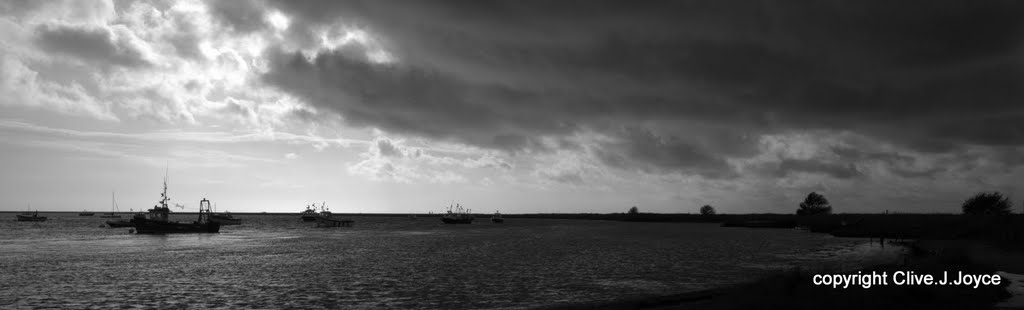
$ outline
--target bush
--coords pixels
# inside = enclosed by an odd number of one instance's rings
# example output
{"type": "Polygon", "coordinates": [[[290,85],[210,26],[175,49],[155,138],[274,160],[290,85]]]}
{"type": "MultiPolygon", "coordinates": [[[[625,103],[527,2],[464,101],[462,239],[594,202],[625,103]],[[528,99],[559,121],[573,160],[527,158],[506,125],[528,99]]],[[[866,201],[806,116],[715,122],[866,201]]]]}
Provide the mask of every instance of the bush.
{"type": "Polygon", "coordinates": [[[700,214],[706,216],[715,215],[716,213],[715,209],[712,206],[708,205],[704,205],[704,206],[700,208],[700,214]]]}
{"type": "Polygon", "coordinates": [[[824,215],[831,214],[832,208],[827,199],[822,195],[812,192],[805,198],[804,202],[800,203],[796,215],[824,215]]]}
{"type": "Polygon", "coordinates": [[[1008,197],[1004,197],[1001,193],[997,192],[988,193],[984,192],[980,192],[964,201],[962,205],[963,214],[972,215],[1003,215],[1011,213],[1012,204],[1008,197]]]}
{"type": "Polygon", "coordinates": [[[628,214],[639,214],[638,208],[635,205],[628,210],[628,214]]]}

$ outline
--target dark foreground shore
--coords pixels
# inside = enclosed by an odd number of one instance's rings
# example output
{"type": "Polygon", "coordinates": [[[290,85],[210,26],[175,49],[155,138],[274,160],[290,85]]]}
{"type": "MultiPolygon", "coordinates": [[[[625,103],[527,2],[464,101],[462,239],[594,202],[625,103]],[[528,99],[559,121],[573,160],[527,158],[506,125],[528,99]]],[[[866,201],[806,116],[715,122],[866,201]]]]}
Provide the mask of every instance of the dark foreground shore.
{"type": "Polygon", "coordinates": [[[903,263],[876,266],[859,270],[838,271],[825,269],[821,270],[795,269],[776,273],[752,282],[723,288],[669,295],[620,300],[615,302],[566,305],[547,307],[541,309],[834,309],[994,309],[997,304],[1011,297],[1006,288],[1010,283],[1009,279],[1003,279],[999,285],[979,286],[895,285],[890,281],[888,285],[875,285],[866,289],[859,286],[851,286],[845,289],[814,285],[812,277],[816,274],[868,274],[872,272],[892,274],[898,271],[911,271],[918,275],[932,274],[939,278],[945,271],[952,275],[961,272],[965,274],[994,274],[998,271],[1023,272],[1018,267],[1024,267],[1024,259],[1012,266],[993,266],[994,257],[1008,257],[1003,250],[991,249],[978,251],[978,244],[953,241],[929,241],[907,245],[913,250],[903,263]]]}

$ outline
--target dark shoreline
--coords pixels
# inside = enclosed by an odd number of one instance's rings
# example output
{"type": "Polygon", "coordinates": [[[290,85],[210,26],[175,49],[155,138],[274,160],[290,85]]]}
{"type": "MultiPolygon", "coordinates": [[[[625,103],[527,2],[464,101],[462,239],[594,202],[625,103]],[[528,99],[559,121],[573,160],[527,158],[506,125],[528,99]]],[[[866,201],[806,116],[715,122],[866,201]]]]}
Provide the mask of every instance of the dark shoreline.
{"type": "Polygon", "coordinates": [[[858,286],[845,289],[814,285],[812,280],[813,274],[850,274],[878,272],[912,271],[916,274],[927,274],[938,275],[945,271],[953,272],[960,271],[971,274],[995,274],[998,269],[973,261],[970,257],[956,251],[946,251],[940,254],[931,253],[927,250],[918,249],[908,256],[905,262],[898,264],[882,264],[861,269],[838,271],[825,268],[817,269],[801,269],[797,268],[776,272],[753,281],[716,288],[675,294],[623,299],[609,302],[596,302],[556,305],[535,308],[565,310],[588,309],[837,309],[991,309],[1011,296],[1006,290],[1010,280],[1004,280],[1000,285],[972,287],[964,286],[914,286],[876,285],[866,289],[858,286]]]}

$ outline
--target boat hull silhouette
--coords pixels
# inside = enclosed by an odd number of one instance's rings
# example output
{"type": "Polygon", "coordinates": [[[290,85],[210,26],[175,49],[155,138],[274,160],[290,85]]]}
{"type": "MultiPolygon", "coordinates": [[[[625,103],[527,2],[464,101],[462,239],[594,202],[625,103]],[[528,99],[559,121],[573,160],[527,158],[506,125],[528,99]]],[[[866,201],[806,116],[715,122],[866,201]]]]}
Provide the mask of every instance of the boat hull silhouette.
{"type": "Polygon", "coordinates": [[[39,222],[46,221],[48,217],[44,217],[36,215],[17,215],[17,221],[22,221],[39,222]]]}
{"type": "Polygon", "coordinates": [[[214,222],[218,223],[223,226],[226,225],[241,225],[241,219],[235,218],[230,216],[217,214],[219,215],[212,215],[209,220],[210,222],[214,222]]]}
{"type": "Polygon", "coordinates": [[[471,210],[463,208],[461,205],[458,204],[454,206],[449,206],[447,214],[443,215],[441,219],[443,223],[448,224],[471,224],[474,219],[475,218],[471,212],[471,210]]]}
{"type": "Polygon", "coordinates": [[[458,218],[442,217],[442,222],[446,224],[471,224],[473,220],[473,218],[458,218]]]}
{"type": "Polygon", "coordinates": [[[109,227],[113,228],[134,227],[135,225],[132,221],[128,220],[108,220],[110,221],[106,221],[106,223],[109,227]]]}
{"type": "Polygon", "coordinates": [[[302,221],[306,222],[310,222],[317,221],[319,215],[316,211],[315,204],[313,205],[307,205],[306,209],[300,213],[300,217],[302,221]]]}
{"type": "Polygon", "coordinates": [[[190,223],[166,222],[156,221],[147,219],[133,219],[132,222],[136,229],[136,233],[143,234],[156,234],[179,233],[218,233],[222,224],[215,222],[200,223],[196,222],[190,223]]]}
{"type": "Polygon", "coordinates": [[[315,219],[317,223],[316,227],[351,227],[353,222],[352,220],[335,219],[323,217],[319,217],[315,219]]]}

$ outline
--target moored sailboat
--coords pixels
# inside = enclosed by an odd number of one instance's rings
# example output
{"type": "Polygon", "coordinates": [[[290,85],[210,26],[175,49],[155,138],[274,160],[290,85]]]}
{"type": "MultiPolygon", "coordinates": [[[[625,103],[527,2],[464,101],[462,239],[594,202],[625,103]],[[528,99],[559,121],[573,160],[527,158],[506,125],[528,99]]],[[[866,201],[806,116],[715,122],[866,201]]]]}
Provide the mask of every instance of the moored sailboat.
{"type": "MultiPolygon", "coordinates": [[[[120,214],[118,216],[119,210],[117,207],[116,202],[112,202],[112,206],[111,212],[102,214],[100,217],[103,218],[121,218],[120,214]]],[[[112,201],[114,200],[114,193],[112,190],[112,201]]]]}
{"type": "MultiPolygon", "coordinates": [[[[122,219],[121,220],[119,215],[114,215],[113,211],[110,215],[100,216],[106,218],[117,218],[110,220],[106,221],[107,225],[112,228],[133,227],[134,223],[130,220],[122,219]]],[[[118,210],[115,197],[112,191],[112,210],[118,210]]]]}
{"type": "Polygon", "coordinates": [[[46,221],[47,217],[38,215],[38,210],[33,213],[34,212],[26,212],[22,214],[17,215],[17,221],[24,221],[39,222],[46,221]]]}

